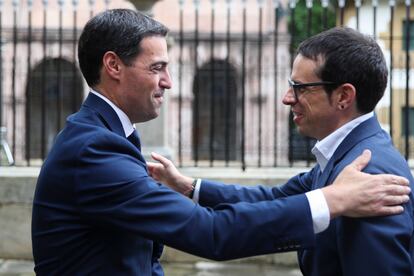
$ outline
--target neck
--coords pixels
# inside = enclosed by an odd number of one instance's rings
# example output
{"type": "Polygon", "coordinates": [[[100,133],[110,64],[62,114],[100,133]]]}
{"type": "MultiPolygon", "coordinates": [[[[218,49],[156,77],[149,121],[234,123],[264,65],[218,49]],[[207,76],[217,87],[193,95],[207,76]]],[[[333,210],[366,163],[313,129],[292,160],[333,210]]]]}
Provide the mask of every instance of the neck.
{"type": "Polygon", "coordinates": [[[91,88],[93,89],[93,90],[99,93],[104,96],[109,100],[115,105],[119,108],[120,108],[119,102],[115,96],[115,94],[110,91],[114,91],[110,89],[109,89],[102,85],[99,85],[99,84],[91,88]]]}

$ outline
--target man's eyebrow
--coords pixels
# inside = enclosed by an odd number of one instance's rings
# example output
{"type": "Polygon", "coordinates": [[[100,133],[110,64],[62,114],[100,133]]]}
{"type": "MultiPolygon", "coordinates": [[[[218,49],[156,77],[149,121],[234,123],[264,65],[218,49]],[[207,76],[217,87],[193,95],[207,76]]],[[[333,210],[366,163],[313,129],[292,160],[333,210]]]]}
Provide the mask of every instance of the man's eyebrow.
{"type": "Polygon", "coordinates": [[[157,61],[152,64],[161,64],[165,65],[169,63],[169,61],[157,61]]]}

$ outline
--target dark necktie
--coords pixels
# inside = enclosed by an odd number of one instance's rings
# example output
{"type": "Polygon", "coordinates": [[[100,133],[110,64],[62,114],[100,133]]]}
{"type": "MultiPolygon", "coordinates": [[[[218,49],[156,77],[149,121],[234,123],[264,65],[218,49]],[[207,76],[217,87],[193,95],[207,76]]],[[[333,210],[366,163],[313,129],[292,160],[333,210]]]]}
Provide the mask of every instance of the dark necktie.
{"type": "Polygon", "coordinates": [[[140,140],[138,136],[138,134],[136,130],[134,130],[127,138],[129,141],[137,147],[139,151],[141,151],[141,147],[140,140]]]}

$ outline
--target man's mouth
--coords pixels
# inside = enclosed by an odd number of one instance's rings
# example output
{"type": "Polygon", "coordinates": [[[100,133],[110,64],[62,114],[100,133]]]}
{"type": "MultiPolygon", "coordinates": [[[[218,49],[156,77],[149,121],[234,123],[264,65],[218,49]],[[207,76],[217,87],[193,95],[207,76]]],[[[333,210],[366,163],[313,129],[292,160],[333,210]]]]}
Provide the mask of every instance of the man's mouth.
{"type": "Polygon", "coordinates": [[[292,110],[293,116],[293,121],[297,124],[299,124],[302,119],[305,116],[302,113],[292,110]]]}
{"type": "Polygon", "coordinates": [[[154,98],[162,103],[163,99],[164,93],[163,91],[159,91],[161,92],[157,92],[154,94],[154,98]]]}

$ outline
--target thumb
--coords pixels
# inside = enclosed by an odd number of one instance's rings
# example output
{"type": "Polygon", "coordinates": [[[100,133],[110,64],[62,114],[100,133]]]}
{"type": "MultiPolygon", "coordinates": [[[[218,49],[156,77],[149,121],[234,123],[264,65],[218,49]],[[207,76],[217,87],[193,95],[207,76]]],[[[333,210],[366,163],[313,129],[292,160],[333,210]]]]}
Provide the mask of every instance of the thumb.
{"type": "Polygon", "coordinates": [[[362,154],[355,159],[350,165],[352,167],[359,171],[360,171],[366,167],[371,159],[371,151],[366,149],[367,150],[364,150],[362,154]]]}

